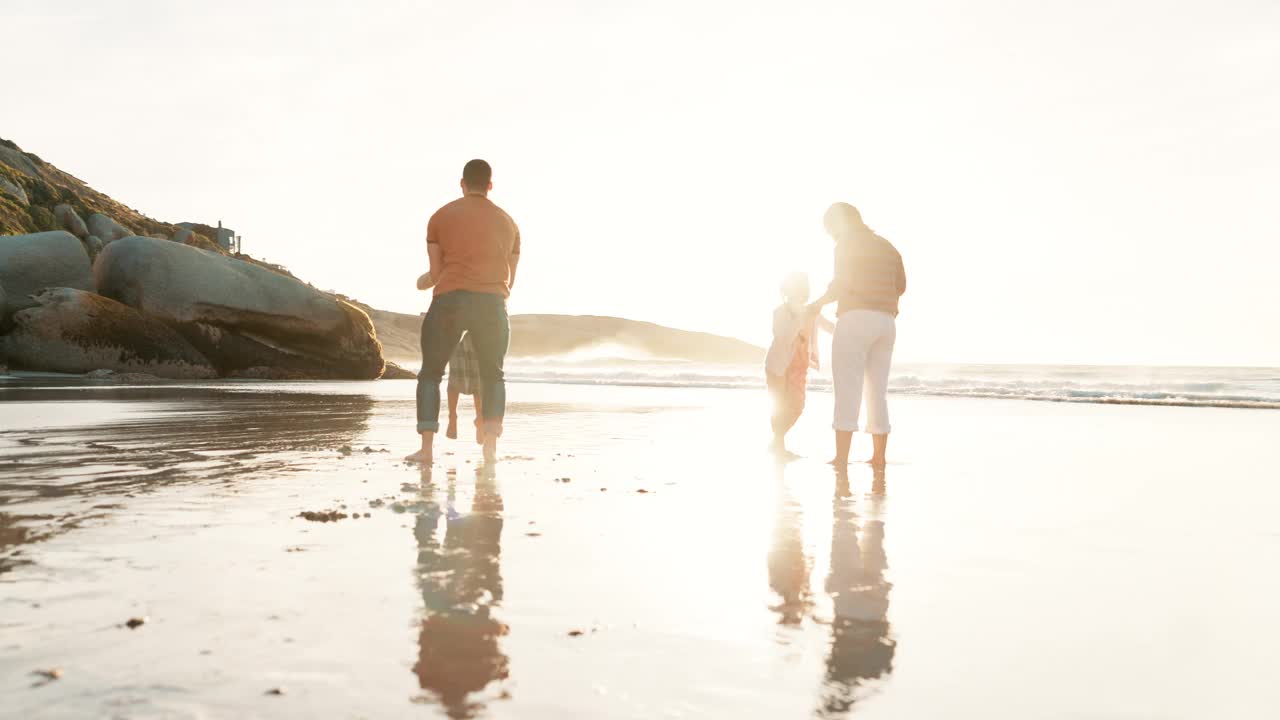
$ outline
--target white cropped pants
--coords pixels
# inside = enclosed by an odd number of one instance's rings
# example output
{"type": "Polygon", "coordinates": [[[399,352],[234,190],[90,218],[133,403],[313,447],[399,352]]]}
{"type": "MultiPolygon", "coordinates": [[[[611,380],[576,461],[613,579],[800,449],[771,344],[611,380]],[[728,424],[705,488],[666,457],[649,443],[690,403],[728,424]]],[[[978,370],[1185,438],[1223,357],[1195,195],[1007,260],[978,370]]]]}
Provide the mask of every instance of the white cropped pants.
{"type": "Polygon", "coordinates": [[[869,310],[849,310],[839,315],[833,337],[831,358],[834,389],[834,415],[833,428],[838,431],[858,431],[860,410],[865,392],[867,413],[866,433],[874,434],[888,434],[890,429],[887,401],[887,393],[893,349],[896,337],[896,323],[893,316],[884,312],[869,310]]]}

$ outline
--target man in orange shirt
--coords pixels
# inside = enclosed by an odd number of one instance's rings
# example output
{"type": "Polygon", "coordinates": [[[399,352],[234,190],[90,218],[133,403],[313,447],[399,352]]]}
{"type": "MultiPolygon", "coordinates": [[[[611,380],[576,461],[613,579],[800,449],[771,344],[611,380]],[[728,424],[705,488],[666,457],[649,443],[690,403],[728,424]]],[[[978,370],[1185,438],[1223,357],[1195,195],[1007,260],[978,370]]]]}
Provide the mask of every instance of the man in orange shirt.
{"type": "Polygon", "coordinates": [[[478,159],[466,163],[461,182],[463,197],[441,207],[430,219],[427,230],[427,243],[430,265],[429,282],[434,283],[434,297],[422,324],[421,339],[423,362],[417,381],[417,429],[421,436],[421,449],[406,457],[407,461],[431,464],[434,435],[439,430],[440,386],[445,368],[463,333],[468,333],[474,345],[480,377],[484,457],[488,462],[496,459],[496,441],[501,434],[505,407],[504,359],[509,345],[510,327],[506,307],[520,255],[520,233],[513,219],[486,197],[492,188],[490,164],[478,159]]]}

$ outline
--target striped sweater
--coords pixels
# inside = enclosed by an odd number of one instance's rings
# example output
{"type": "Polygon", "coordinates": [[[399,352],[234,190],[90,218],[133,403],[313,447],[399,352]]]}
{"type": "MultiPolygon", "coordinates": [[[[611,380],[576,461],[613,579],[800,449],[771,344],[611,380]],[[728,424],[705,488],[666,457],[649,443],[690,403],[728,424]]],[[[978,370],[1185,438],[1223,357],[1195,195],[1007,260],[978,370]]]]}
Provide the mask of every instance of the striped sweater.
{"type": "Polygon", "coordinates": [[[836,243],[833,277],[830,290],[834,291],[838,301],[837,316],[849,310],[876,310],[898,316],[898,299],[906,290],[906,276],[901,256],[890,242],[868,229],[839,238],[836,243]]]}

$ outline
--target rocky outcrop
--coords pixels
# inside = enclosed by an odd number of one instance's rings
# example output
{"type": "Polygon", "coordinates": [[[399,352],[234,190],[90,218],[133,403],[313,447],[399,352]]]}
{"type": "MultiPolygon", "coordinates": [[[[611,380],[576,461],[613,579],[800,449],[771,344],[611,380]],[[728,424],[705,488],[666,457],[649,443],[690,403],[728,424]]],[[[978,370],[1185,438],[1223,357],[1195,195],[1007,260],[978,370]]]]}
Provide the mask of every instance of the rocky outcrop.
{"type": "Polygon", "coordinates": [[[171,325],[189,339],[224,375],[261,365],[317,377],[373,379],[384,370],[381,349],[368,316],[360,310],[292,278],[240,260],[177,243],[134,236],[106,245],[93,267],[99,292],[171,325]]]}
{"type": "MultiPolygon", "coordinates": [[[[11,142],[0,137],[0,337],[33,369],[110,368],[108,354],[115,351],[118,365],[130,366],[160,356],[157,347],[174,347],[180,361],[228,375],[270,378],[376,378],[384,371],[381,347],[367,314],[292,277],[287,270],[244,256],[226,257],[235,231],[194,222],[179,226],[155,220],[111,198],[11,142]],[[113,297],[117,303],[89,312],[91,301],[79,296],[45,298],[48,306],[38,306],[32,296],[55,286],[113,297]],[[119,342],[105,342],[90,333],[83,318],[118,318],[118,306],[131,307],[131,314],[114,325],[119,342]],[[132,333],[118,328],[137,325],[139,317],[148,330],[132,333]],[[14,314],[28,310],[23,327],[16,329],[14,314]],[[90,338],[91,351],[80,347],[82,337],[90,338]],[[170,332],[164,338],[156,334],[162,326],[170,332]]],[[[121,370],[119,376],[138,374],[121,370]]]]}
{"type": "Polygon", "coordinates": [[[72,206],[65,204],[59,204],[54,209],[54,215],[59,227],[69,232],[76,237],[82,239],[86,237],[90,234],[85,223],[72,206]]]}
{"type": "Polygon", "coordinates": [[[105,245],[122,238],[134,235],[133,231],[121,225],[111,218],[100,213],[95,213],[87,219],[88,234],[99,237],[103,245],[105,245]]]}
{"type": "Polygon", "coordinates": [[[35,295],[34,305],[13,314],[13,330],[0,338],[0,356],[14,366],[58,372],[81,373],[102,369],[123,373],[145,373],[163,378],[196,379],[215,377],[215,371],[208,361],[178,333],[160,321],[145,316],[130,307],[93,293],[71,288],[52,288],[35,295]]]}
{"type": "Polygon", "coordinates": [[[0,196],[6,196],[11,198],[24,207],[29,206],[29,200],[24,190],[18,185],[8,180],[8,179],[0,175],[0,196]]]}
{"type": "Polygon", "coordinates": [[[6,309],[9,314],[35,304],[30,296],[47,287],[67,287],[90,291],[95,289],[88,256],[79,239],[65,231],[52,231],[27,235],[0,236],[0,284],[5,290],[7,298],[6,309]]]}

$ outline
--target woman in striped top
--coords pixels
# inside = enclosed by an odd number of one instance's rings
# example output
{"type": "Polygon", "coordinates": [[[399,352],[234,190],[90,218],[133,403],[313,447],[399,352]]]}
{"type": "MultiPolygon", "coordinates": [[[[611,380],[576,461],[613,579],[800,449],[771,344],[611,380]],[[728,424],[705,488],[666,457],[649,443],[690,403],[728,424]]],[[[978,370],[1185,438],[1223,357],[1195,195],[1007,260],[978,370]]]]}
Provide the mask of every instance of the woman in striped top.
{"type": "Polygon", "coordinates": [[[832,463],[838,467],[847,466],[853,433],[859,429],[859,418],[864,392],[866,396],[867,414],[866,431],[873,435],[873,454],[870,464],[884,466],[890,428],[886,395],[895,340],[899,298],[906,290],[906,276],[901,256],[894,246],[867,226],[856,208],[846,203],[836,203],[829,208],[824,217],[825,228],[835,242],[835,256],[832,281],[826,293],[809,306],[815,313],[828,303],[837,302],[837,318],[832,347],[832,369],[835,398],[834,422],[836,453],[832,463]]]}

